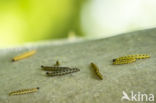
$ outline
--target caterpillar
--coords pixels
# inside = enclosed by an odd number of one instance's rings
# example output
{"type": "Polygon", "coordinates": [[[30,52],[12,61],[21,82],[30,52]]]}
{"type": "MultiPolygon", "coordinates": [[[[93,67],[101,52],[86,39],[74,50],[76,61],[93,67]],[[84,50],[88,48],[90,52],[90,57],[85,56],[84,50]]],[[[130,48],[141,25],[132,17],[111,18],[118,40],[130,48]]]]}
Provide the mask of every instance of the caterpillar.
{"type": "Polygon", "coordinates": [[[141,59],[150,58],[150,56],[146,54],[137,54],[135,55],[130,55],[121,57],[114,59],[113,58],[113,62],[116,60],[126,59],[130,58],[141,59]]]}
{"type": "Polygon", "coordinates": [[[136,58],[126,58],[122,59],[117,59],[113,61],[113,64],[127,64],[132,63],[136,61],[136,58]]]}
{"type": "Polygon", "coordinates": [[[139,54],[135,55],[128,55],[131,56],[137,59],[141,59],[150,58],[150,55],[144,54],[139,54]]]}
{"type": "Polygon", "coordinates": [[[45,66],[41,65],[41,68],[46,71],[60,71],[65,70],[69,70],[72,69],[68,67],[64,67],[54,66],[45,66]]]}
{"type": "Polygon", "coordinates": [[[17,61],[23,59],[24,59],[35,54],[36,52],[36,50],[31,50],[33,51],[29,51],[22,54],[13,58],[12,61],[17,61]]]}
{"type": "Polygon", "coordinates": [[[71,68],[73,69],[69,69],[61,71],[47,72],[46,74],[49,76],[60,76],[72,73],[80,71],[80,69],[76,68],[71,68]]]}
{"type": "Polygon", "coordinates": [[[30,93],[37,92],[39,89],[39,87],[35,88],[27,89],[23,89],[15,91],[9,93],[9,96],[14,95],[20,95],[30,93]]]}
{"type": "Polygon", "coordinates": [[[60,62],[57,60],[55,65],[53,66],[60,66],[60,62]]]}
{"type": "Polygon", "coordinates": [[[98,77],[102,80],[103,80],[103,75],[99,72],[99,68],[95,65],[97,64],[91,63],[91,65],[95,72],[98,77]]]}

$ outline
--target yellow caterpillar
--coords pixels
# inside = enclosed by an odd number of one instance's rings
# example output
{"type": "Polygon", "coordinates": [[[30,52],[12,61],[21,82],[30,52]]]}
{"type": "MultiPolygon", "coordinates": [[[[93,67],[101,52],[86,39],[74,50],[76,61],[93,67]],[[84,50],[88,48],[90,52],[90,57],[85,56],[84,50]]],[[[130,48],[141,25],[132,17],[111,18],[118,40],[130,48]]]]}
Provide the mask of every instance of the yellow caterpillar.
{"type": "Polygon", "coordinates": [[[19,60],[24,59],[35,54],[36,52],[36,50],[31,50],[33,51],[29,51],[22,54],[13,58],[12,61],[16,61],[19,60]]]}
{"type": "Polygon", "coordinates": [[[91,65],[95,72],[98,77],[102,80],[103,80],[103,75],[99,72],[99,68],[93,63],[91,63],[91,65]]]}
{"type": "Polygon", "coordinates": [[[9,93],[9,96],[14,95],[20,95],[30,93],[37,92],[39,89],[39,87],[35,88],[27,89],[23,89],[15,91],[9,93]]]}
{"type": "Polygon", "coordinates": [[[139,54],[135,55],[128,55],[137,59],[141,59],[150,58],[150,56],[146,54],[139,54]]]}
{"type": "Polygon", "coordinates": [[[117,59],[113,61],[113,64],[116,64],[114,65],[119,64],[127,64],[132,63],[136,61],[136,58],[125,58],[123,59],[117,59]]]}
{"type": "Polygon", "coordinates": [[[122,57],[121,57],[114,59],[113,58],[113,62],[116,60],[129,59],[130,58],[141,59],[150,58],[150,56],[146,54],[138,54],[134,55],[130,55],[122,57]]]}

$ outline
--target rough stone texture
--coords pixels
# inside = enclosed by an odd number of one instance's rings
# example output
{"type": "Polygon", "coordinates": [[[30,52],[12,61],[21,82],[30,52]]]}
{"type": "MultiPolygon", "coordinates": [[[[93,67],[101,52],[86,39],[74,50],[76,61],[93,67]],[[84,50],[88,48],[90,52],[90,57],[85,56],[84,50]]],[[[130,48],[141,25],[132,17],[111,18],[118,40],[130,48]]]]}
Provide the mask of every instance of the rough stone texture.
{"type": "MultiPolygon", "coordinates": [[[[52,45],[54,43],[31,46],[27,46],[19,48],[5,49],[0,49],[0,103],[132,103],[127,101],[121,101],[122,91],[124,91],[130,95],[131,91],[144,93],[148,94],[153,93],[156,97],[156,33],[156,29],[148,29],[150,30],[145,30],[133,32],[122,35],[112,37],[98,40],[92,40],[84,41],[73,43],[69,43],[57,45],[52,45]],[[40,65],[51,65],[55,64],[56,59],[60,61],[62,66],[78,67],[82,71],[64,76],[54,77],[46,77],[45,72],[41,70],[40,65]],[[135,63],[123,65],[112,65],[112,59],[121,56],[128,55],[131,54],[151,54],[151,59],[137,60],[135,63]],[[8,96],[8,92],[20,89],[38,87],[39,85],[40,89],[38,92],[30,94],[13,96],[8,96]],[[37,53],[33,56],[29,58],[19,61],[15,62],[11,62],[12,57],[32,49],[37,49],[37,53]],[[100,71],[104,75],[104,80],[99,80],[95,75],[89,65],[91,61],[99,65],[100,71]]],[[[154,103],[153,101],[148,103],[154,103]]],[[[139,102],[132,102],[137,103],[139,102]]]]}

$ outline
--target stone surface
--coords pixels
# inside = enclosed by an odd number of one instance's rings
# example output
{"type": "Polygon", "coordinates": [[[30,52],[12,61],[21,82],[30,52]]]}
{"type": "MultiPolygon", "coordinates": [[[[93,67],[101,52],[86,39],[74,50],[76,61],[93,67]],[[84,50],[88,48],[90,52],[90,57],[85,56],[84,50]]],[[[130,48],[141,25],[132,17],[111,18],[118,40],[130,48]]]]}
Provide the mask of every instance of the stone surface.
{"type": "MultiPolygon", "coordinates": [[[[156,29],[148,29],[150,30],[145,30],[128,33],[126,34],[98,40],[92,40],[84,41],[73,43],[69,43],[57,45],[53,45],[53,43],[31,46],[19,47],[21,48],[2,49],[0,51],[0,103],[122,103],[121,99],[122,95],[122,91],[125,91],[129,96],[131,91],[144,93],[148,94],[152,93],[156,96],[156,45],[156,29]],[[53,77],[47,77],[44,70],[43,72],[40,67],[42,65],[54,65],[56,60],[59,60],[62,66],[76,67],[80,69],[80,72],[75,73],[63,76],[53,77]],[[123,65],[112,65],[112,59],[117,57],[124,56],[131,54],[150,54],[152,57],[148,59],[138,60],[135,63],[123,65]],[[30,94],[13,96],[8,96],[8,93],[15,90],[27,88],[33,88],[36,87],[40,87],[40,90],[38,92],[30,94]],[[36,49],[37,53],[31,57],[20,61],[15,62],[11,62],[12,57],[32,49],[36,49]],[[90,67],[90,62],[93,62],[99,66],[100,70],[104,77],[104,80],[99,80],[94,73],[90,67]]],[[[127,101],[123,101],[123,103],[130,103],[127,101]]]]}

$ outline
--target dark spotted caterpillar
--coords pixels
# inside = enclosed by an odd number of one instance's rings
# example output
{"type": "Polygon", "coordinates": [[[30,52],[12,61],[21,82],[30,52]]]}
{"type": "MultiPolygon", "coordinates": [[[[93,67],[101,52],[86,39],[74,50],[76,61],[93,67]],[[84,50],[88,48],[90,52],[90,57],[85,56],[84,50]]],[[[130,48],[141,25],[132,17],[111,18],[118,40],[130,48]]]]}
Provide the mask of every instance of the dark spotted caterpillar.
{"type": "Polygon", "coordinates": [[[71,69],[65,69],[61,71],[57,71],[49,72],[45,73],[49,76],[60,76],[72,73],[80,71],[80,69],[76,68],[71,68],[73,69],[69,68],[71,69]]]}

